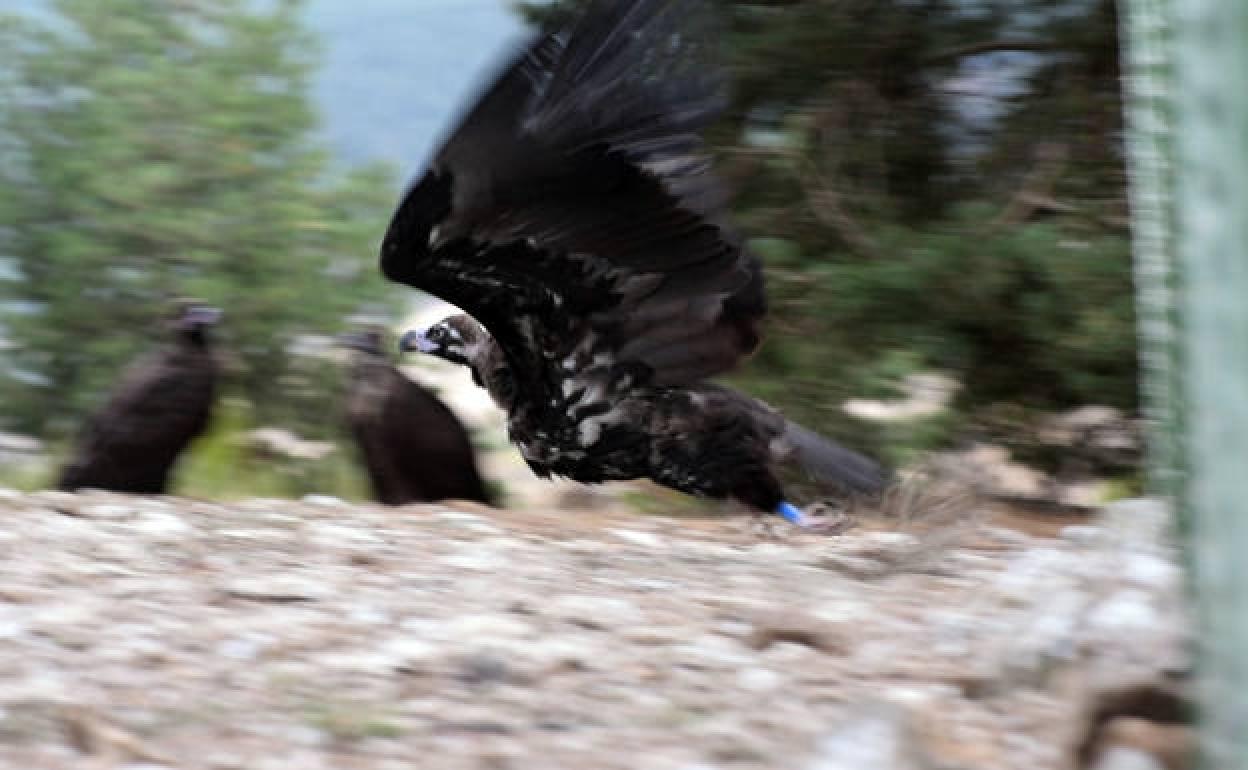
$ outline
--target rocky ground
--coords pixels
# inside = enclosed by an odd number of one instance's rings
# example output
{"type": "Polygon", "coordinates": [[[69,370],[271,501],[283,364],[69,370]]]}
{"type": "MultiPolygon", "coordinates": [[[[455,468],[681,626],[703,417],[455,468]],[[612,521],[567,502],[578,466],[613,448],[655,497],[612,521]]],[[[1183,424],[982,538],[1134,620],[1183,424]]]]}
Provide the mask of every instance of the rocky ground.
{"type": "Polygon", "coordinates": [[[516,512],[457,505],[386,509],[322,499],[217,504],[168,498],[0,492],[0,767],[255,770],[338,768],[761,770],[1177,768],[1187,736],[1181,720],[1183,679],[1190,665],[1180,576],[1161,507],[1146,501],[1118,502],[1097,519],[1043,536],[989,521],[903,533],[870,521],[836,538],[787,532],[765,539],[738,520],[680,520],[638,515],[516,512]]]}

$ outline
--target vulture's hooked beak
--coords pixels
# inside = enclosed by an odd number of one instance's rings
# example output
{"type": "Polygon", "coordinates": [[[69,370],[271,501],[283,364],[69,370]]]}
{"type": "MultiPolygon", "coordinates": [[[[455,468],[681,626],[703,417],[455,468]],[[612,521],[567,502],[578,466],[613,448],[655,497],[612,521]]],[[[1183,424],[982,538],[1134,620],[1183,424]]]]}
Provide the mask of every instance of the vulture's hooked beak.
{"type": "Polygon", "coordinates": [[[399,344],[400,353],[414,352],[431,353],[437,349],[437,345],[431,341],[426,336],[426,330],[410,330],[402,335],[399,344]]]}

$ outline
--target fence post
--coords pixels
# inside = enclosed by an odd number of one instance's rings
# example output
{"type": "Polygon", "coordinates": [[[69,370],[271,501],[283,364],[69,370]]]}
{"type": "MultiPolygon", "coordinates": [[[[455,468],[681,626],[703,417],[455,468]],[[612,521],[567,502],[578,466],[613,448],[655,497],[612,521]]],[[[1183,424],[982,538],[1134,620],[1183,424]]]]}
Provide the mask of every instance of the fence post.
{"type": "Polygon", "coordinates": [[[1162,489],[1174,492],[1188,537],[1193,592],[1199,619],[1201,764],[1220,770],[1248,770],[1248,84],[1248,3],[1243,0],[1126,0],[1123,17],[1128,52],[1132,178],[1142,345],[1161,362],[1144,359],[1146,402],[1161,415],[1153,460],[1162,489]],[[1169,280],[1161,281],[1168,253],[1175,269],[1169,280]]]}
{"type": "Polygon", "coordinates": [[[1173,500],[1179,494],[1180,465],[1175,348],[1177,329],[1173,257],[1173,177],[1171,131],[1172,113],[1172,74],[1170,47],[1169,0],[1127,0],[1121,10],[1121,49],[1124,54],[1124,100],[1126,113],[1129,192],[1132,215],[1133,259],[1143,412],[1153,429],[1148,436],[1148,486],[1151,493],[1173,500]]]}

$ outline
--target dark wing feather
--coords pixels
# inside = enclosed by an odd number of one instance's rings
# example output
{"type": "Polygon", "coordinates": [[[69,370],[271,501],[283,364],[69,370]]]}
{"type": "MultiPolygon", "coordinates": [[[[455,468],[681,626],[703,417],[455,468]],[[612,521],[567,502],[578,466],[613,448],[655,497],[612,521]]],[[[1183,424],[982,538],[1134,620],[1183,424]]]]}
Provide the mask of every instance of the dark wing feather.
{"type": "Polygon", "coordinates": [[[606,351],[617,364],[639,363],[659,383],[691,382],[729,369],[758,345],[757,323],[765,311],[760,267],[720,221],[723,198],[697,134],[722,107],[722,93],[709,56],[709,36],[695,26],[706,10],[700,0],[598,0],[570,30],[540,35],[501,75],[465,117],[419,182],[410,190],[395,215],[383,244],[382,267],[389,278],[429,291],[461,307],[487,327],[519,370],[544,367],[573,350],[590,357],[606,351]]]}

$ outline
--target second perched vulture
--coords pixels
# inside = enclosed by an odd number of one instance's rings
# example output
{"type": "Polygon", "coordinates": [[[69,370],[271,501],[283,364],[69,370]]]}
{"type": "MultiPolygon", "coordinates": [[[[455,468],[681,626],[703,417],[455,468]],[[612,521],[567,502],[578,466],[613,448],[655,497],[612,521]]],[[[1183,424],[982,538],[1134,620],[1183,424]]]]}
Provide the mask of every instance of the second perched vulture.
{"type": "Polygon", "coordinates": [[[394,367],[383,350],[381,331],[369,330],[343,334],[339,342],[353,352],[348,375],[347,420],[360,451],[377,500],[389,505],[457,499],[491,502],[478,472],[469,436],[454,414],[434,395],[406,377],[394,367]]]}
{"type": "Polygon", "coordinates": [[[170,321],[172,342],[130,367],[104,407],[90,418],[58,483],[60,489],[96,488],[138,494],[160,494],[166,491],[170,472],[178,456],[207,426],[215,398],[219,367],[211,349],[210,330],[220,319],[220,311],[196,302],[179,302],[170,321]]]}
{"type": "Polygon", "coordinates": [[[753,398],[706,381],[756,350],[766,306],[761,265],[726,224],[723,189],[712,173],[699,133],[723,107],[719,73],[713,64],[706,3],[699,0],[594,0],[568,27],[540,32],[480,96],[400,203],[381,245],[381,268],[388,278],[440,296],[468,313],[404,336],[401,346],[467,365],[508,416],[509,433],[535,474],[595,482],[645,477],[693,495],[734,499],[801,523],[803,514],[788,502],[775,472],[778,463],[791,460],[850,495],[881,490],[887,476],[876,463],[802,428],[753,398]]]}

